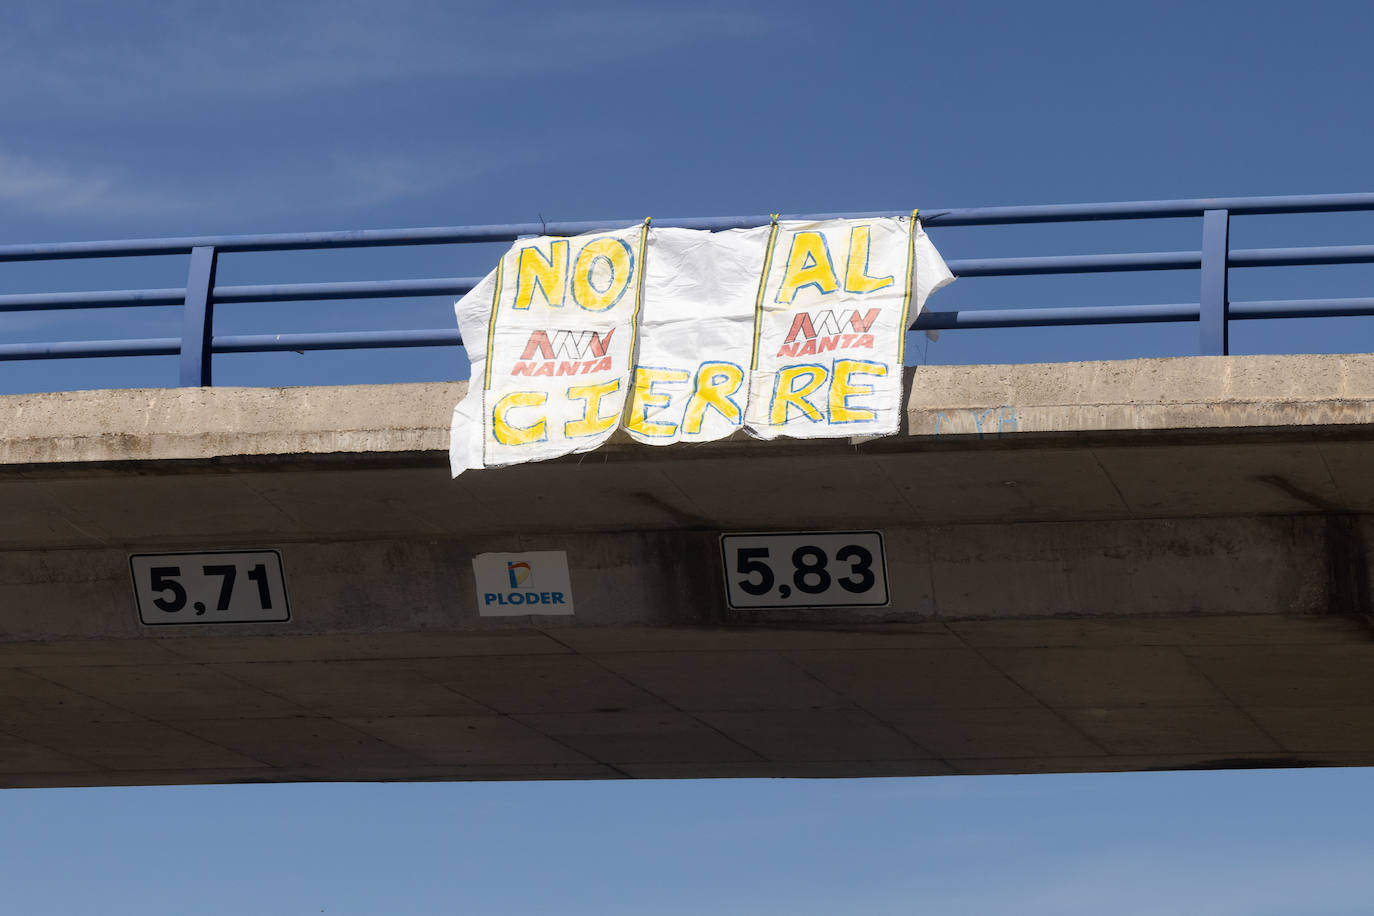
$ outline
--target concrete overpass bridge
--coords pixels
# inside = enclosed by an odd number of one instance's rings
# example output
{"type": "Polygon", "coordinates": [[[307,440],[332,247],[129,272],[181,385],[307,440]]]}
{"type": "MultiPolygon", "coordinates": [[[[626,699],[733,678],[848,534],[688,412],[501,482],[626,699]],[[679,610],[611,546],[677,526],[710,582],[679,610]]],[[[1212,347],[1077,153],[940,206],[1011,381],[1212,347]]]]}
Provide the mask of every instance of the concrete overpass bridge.
{"type": "Polygon", "coordinates": [[[448,477],[447,417],[464,383],[283,389],[199,388],[68,392],[0,397],[0,609],[0,785],[28,786],[239,781],[901,775],[1374,763],[1374,647],[1369,638],[1374,356],[1225,357],[913,370],[906,432],[865,444],[735,442],[666,451],[623,442],[582,458],[448,477]],[[734,611],[727,606],[719,536],[723,531],[874,529],[886,538],[889,607],[734,611]],[[154,628],[141,624],[130,579],[130,554],[265,548],[279,550],[292,605],[290,622],[154,628]],[[573,616],[480,617],[470,558],[485,551],[566,550],[577,611],[573,616]]]}
{"type": "MultiPolygon", "coordinates": [[[[209,388],[212,354],[277,349],[457,345],[454,330],[228,336],[213,332],[216,303],[456,294],[471,284],[463,278],[258,286],[216,284],[218,252],[504,240],[529,231],[585,231],[591,224],[0,246],[0,261],[190,254],[185,289],[0,295],[0,311],[177,304],[186,315],[182,338],[0,344],[0,359],[167,354],[179,359],[182,387],[0,396],[0,787],[274,781],[910,775],[1374,763],[1374,648],[1369,637],[1374,356],[1226,356],[1232,318],[1374,314],[1371,298],[1232,302],[1226,280],[1236,267],[1374,262],[1374,247],[1233,250],[1227,240],[1230,215],[1374,208],[1374,194],[934,212],[929,226],[1201,216],[1203,245],[1196,251],[951,261],[961,277],[1147,270],[1199,270],[1197,304],[926,312],[916,328],[1196,321],[1202,356],[1128,361],[912,368],[903,434],[863,444],[738,441],[660,451],[622,441],[580,458],[448,477],[448,418],[466,383],[275,388],[209,388]],[[723,560],[721,535],[742,532],[880,530],[885,548],[887,605],[807,609],[731,607],[726,589],[746,568],[723,560]],[[566,551],[574,615],[483,616],[472,561],[480,553],[566,551]],[[213,624],[215,594],[178,595],[171,556],[215,551],[279,559],[242,569],[236,591],[291,610],[289,621],[213,624]],[[147,625],[149,602],[183,613],[194,625],[147,625]]],[[[720,229],[750,219],[654,222],[720,229]]],[[[233,569],[216,573],[225,607],[233,569]]]]}

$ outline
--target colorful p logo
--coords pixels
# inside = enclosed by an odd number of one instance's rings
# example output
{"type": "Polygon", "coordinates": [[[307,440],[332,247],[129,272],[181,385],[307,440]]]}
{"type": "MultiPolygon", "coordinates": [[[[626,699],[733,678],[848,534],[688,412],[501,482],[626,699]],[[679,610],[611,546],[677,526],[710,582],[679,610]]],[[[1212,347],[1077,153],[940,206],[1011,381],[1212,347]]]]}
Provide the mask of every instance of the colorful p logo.
{"type": "Polygon", "coordinates": [[[507,562],[507,570],[511,589],[517,588],[529,578],[531,570],[530,565],[525,562],[507,562]]]}

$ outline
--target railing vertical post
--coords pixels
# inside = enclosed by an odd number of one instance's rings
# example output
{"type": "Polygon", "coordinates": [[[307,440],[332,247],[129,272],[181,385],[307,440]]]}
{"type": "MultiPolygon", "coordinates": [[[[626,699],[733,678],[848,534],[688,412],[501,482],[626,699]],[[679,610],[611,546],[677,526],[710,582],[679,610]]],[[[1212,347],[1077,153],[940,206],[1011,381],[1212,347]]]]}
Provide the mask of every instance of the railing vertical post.
{"type": "Polygon", "coordinates": [[[1225,355],[1229,353],[1228,307],[1229,211],[1225,209],[1204,210],[1201,261],[1200,326],[1200,355],[1225,355]]]}
{"type": "Polygon", "coordinates": [[[213,291],[215,283],[217,252],[213,246],[192,248],[185,298],[180,363],[180,385],[184,387],[207,386],[212,385],[211,346],[213,326],[213,291]]]}

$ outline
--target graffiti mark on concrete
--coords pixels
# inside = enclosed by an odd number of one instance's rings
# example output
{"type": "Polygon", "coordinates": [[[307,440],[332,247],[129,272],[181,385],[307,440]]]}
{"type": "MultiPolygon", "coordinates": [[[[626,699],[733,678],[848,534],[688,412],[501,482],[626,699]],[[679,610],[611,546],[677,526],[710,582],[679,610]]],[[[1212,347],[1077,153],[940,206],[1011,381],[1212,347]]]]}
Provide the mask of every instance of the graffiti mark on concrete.
{"type": "Polygon", "coordinates": [[[979,439],[983,439],[992,436],[999,438],[1005,433],[1011,433],[1019,430],[1019,423],[1015,407],[1009,405],[1001,405],[984,409],[972,408],[955,412],[953,417],[944,412],[936,412],[934,434],[938,436],[943,434],[969,433],[967,419],[971,417],[973,429],[979,439]]]}

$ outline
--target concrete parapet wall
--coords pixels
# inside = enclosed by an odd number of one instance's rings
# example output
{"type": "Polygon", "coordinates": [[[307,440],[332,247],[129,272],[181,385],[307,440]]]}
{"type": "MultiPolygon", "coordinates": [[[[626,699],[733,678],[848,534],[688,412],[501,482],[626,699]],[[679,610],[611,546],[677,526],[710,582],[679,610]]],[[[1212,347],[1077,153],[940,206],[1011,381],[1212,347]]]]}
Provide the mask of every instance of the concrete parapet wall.
{"type": "Polygon", "coordinates": [[[961,367],[923,367],[913,371],[908,416],[910,435],[1003,435],[1041,433],[1345,426],[1374,425],[1374,354],[1167,358],[1100,362],[961,367]]]}
{"type": "Polygon", "coordinates": [[[454,779],[975,773],[1374,762],[1374,644],[1369,639],[1374,442],[1374,356],[1210,357],[1055,365],[925,367],[909,372],[908,431],[866,444],[745,440],[663,450],[620,440],[584,457],[448,477],[448,421],[465,383],[318,388],[95,391],[0,397],[0,785],[324,779],[454,779]],[[882,529],[892,598],[888,607],[771,611],[729,610],[718,538],[722,532],[882,529]],[[128,563],[130,553],[217,549],[278,549],[291,595],[291,622],[150,629],[137,620],[128,563]],[[577,612],[573,617],[481,617],[470,559],[482,551],[567,550],[577,612]]]}
{"type": "MultiPolygon", "coordinates": [[[[1033,433],[1089,433],[1126,431],[1359,426],[1374,428],[1374,354],[1167,358],[1102,362],[979,366],[930,366],[908,370],[908,438],[960,435],[991,437],[1033,433]]],[[[289,388],[202,388],[107,390],[0,396],[0,465],[205,459],[225,456],[371,454],[447,451],[451,410],[467,389],[467,382],[289,388]]],[[[634,449],[625,438],[612,445],[634,449]]]]}

